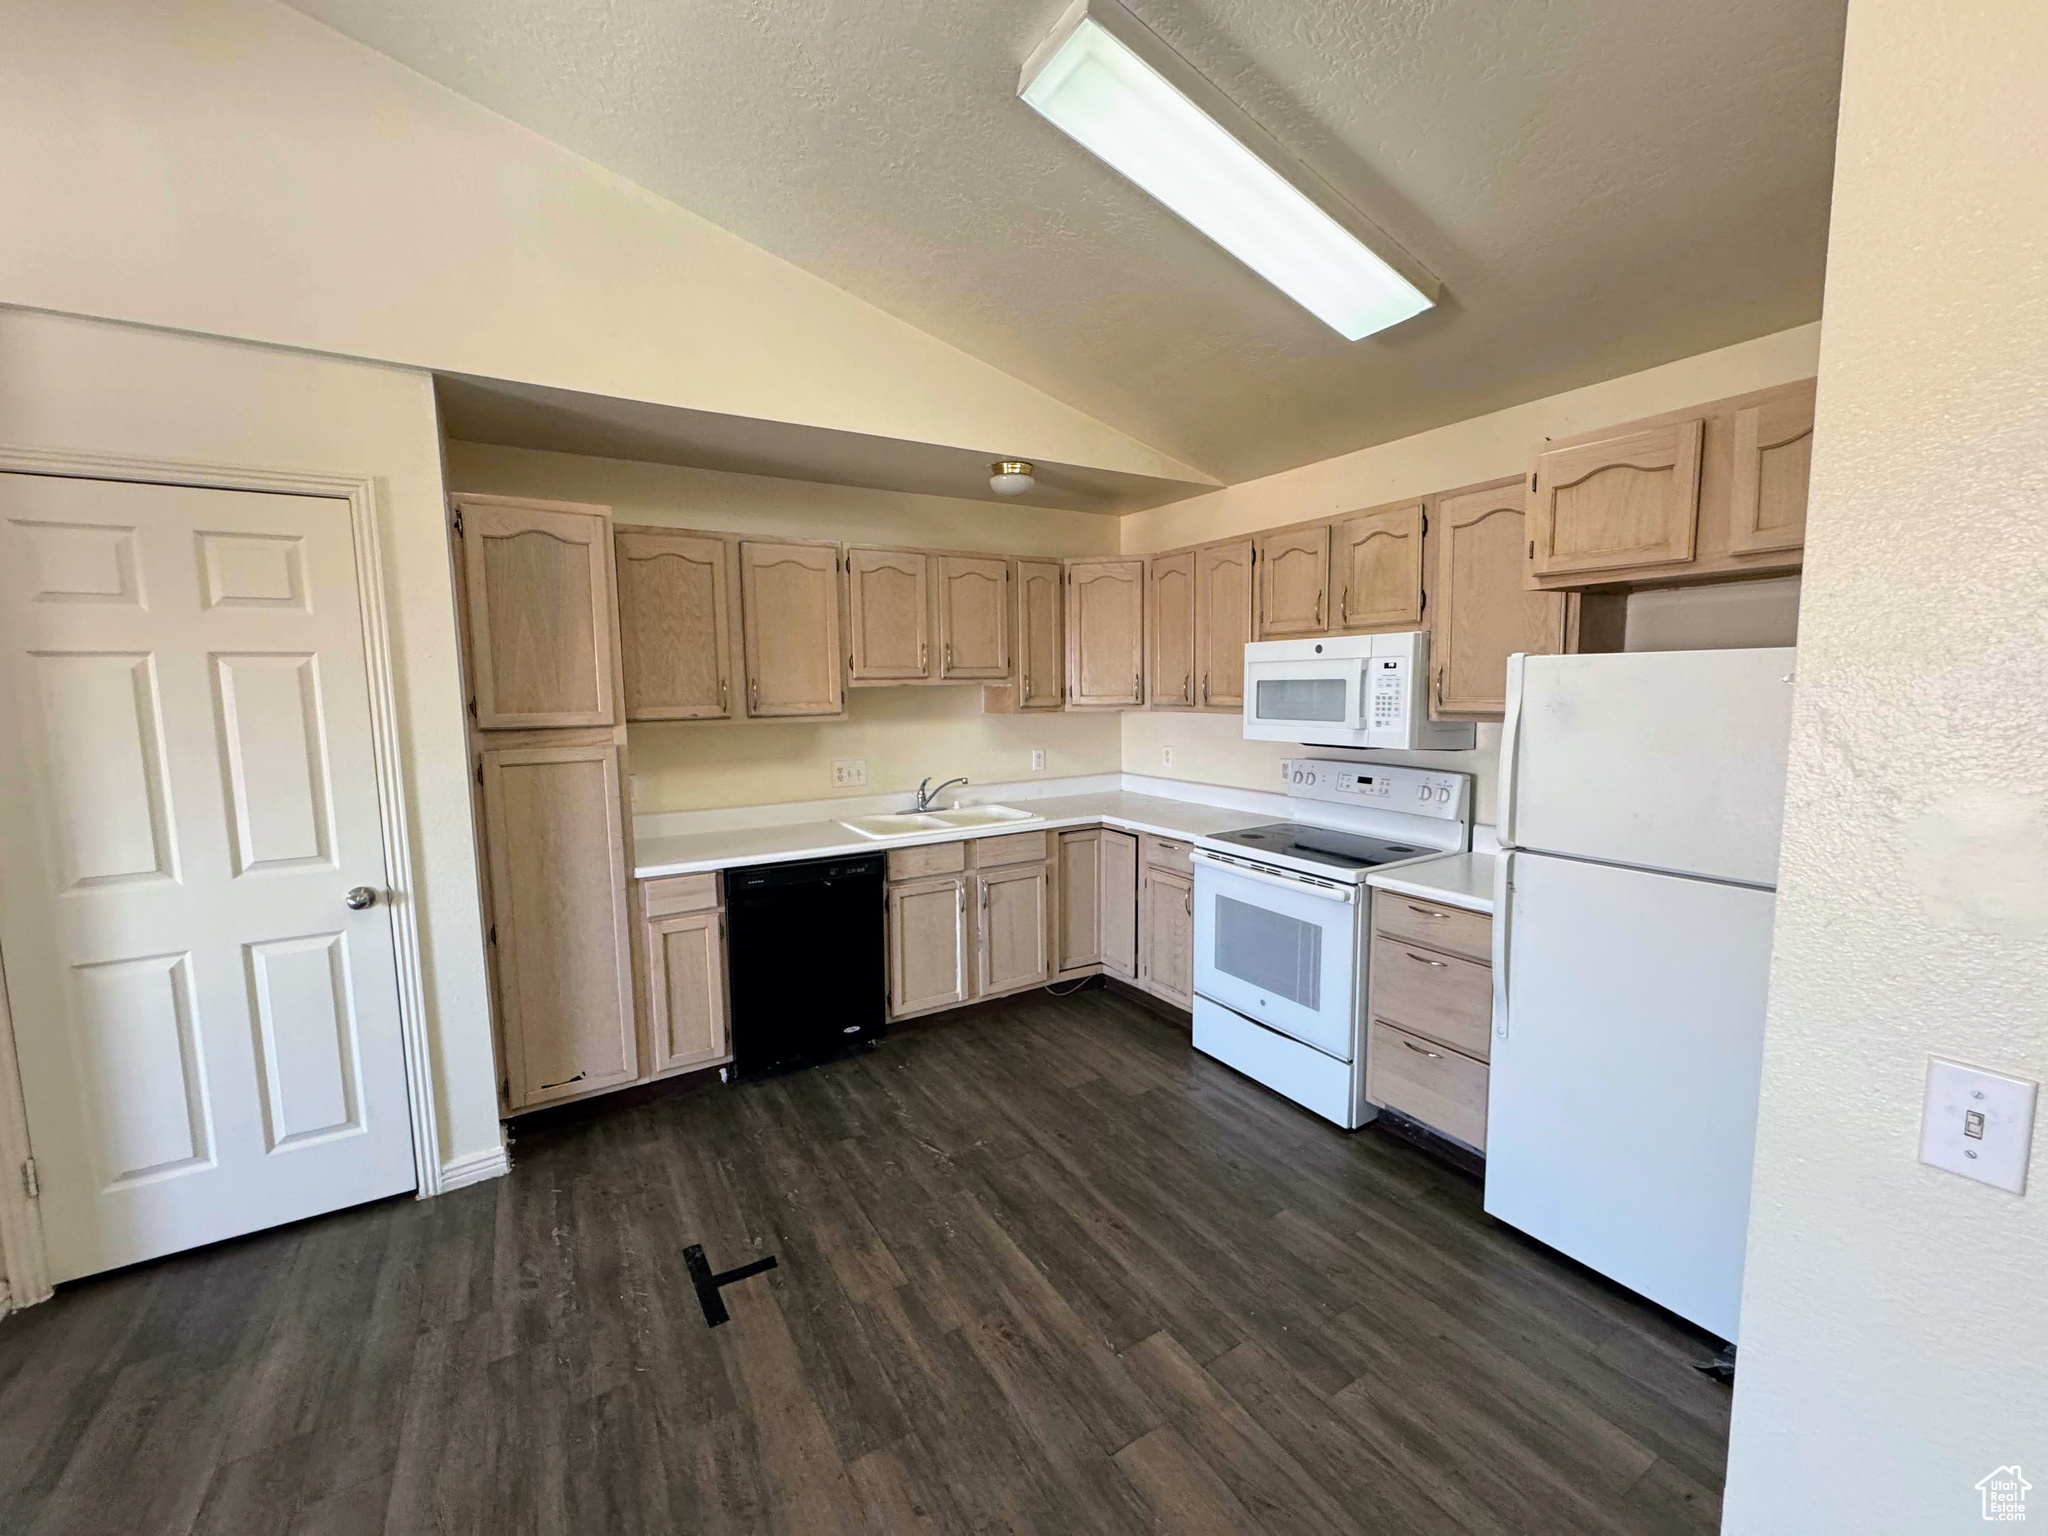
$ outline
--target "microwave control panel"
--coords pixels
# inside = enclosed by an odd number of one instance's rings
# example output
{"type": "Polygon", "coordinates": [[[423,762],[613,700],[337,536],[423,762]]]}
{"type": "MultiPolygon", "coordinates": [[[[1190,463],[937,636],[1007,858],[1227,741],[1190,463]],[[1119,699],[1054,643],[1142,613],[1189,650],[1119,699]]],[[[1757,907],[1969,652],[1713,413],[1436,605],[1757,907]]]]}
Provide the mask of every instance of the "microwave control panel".
{"type": "Polygon", "coordinates": [[[1473,780],[1470,775],[1437,770],[1348,761],[1298,758],[1282,760],[1281,775],[1285,792],[1296,797],[1447,819],[1463,819],[1467,813],[1473,780]]]}
{"type": "Polygon", "coordinates": [[[1407,663],[1405,658],[1392,656],[1375,656],[1366,661],[1368,694],[1367,721],[1369,730],[1398,730],[1404,726],[1408,704],[1407,663]]]}

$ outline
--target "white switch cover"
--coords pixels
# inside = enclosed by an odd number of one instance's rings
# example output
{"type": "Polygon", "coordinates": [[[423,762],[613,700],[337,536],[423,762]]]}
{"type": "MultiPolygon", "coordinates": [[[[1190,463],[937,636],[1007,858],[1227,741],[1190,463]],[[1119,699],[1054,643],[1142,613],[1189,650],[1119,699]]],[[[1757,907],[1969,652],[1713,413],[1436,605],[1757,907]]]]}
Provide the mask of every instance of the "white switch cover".
{"type": "Polygon", "coordinates": [[[865,759],[839,758],[831,761],[832,782],[834,787],[863,786],[867,784],[867,764],[865,759]]]}
{"type": "Polygon", "coordinates": [[[1046,750],[1034,748],[1030,752],[1030,770],[1036,772],[1044,771],[1046,767],[1046,750]]]}
{"type": "Polygon", "coordinates": [[[1162,746],[1162,767],[1173,767],[1174,755],[1174,750],[1172,746],[1162,746]]]}
{"type": "Polygon", "coordinates": [[[1920,1161],[2018,1194],[2025,1190],[2037,1095],[2037,1083],[1936,1057],[1929,1059],[1919,1154],[1920,1161]]]}

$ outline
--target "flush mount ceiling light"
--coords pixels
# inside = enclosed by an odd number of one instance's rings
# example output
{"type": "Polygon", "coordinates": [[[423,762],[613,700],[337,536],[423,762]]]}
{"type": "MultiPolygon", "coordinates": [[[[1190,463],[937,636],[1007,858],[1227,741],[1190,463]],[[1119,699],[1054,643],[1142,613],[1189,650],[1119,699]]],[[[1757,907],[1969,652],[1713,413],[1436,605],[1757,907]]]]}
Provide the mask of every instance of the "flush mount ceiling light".
{"type": "Polygon", "coordinates": [[[998,461],[991,464],[990,487],[999,495],[1013,497],[1023,495],[1034,487],[1034,468],[1032,464],[1022,461],[998,461]]]}
{"type": "Polygon", "coordinates": [[[1025,64],[1018,95],[1035,111],[1351,341],[1388,328],[1433,306],[1440,286],[1377,227],[1297,161],[1115,0],[1079,0],[1025,64]]]}

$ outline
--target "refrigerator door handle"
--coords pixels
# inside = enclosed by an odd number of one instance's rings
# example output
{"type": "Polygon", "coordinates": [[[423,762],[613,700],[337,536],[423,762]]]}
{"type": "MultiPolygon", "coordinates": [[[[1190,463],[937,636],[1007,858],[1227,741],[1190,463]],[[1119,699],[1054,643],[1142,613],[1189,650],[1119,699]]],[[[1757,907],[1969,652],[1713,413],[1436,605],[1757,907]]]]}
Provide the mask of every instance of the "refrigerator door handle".
{"type": "Polygon", "coordinates": [[[1513,868],[1514,853],[1505,851],[1497,856],[1495,871],[1494,904],[1491,935],[1492,1023],[1496,1038],[1505,1040],[1509,1033],[1509,936],[1512,914],[1513,868]]]}
{"type": "Polygon", "coordinates": [[[1496,815],[1497,839],[1503,847],[1515,846],[1514,823],[1515,789],[1523,683],[1524,653],[1513,653],[1507,661],[1506,691],[1496,815]]]}

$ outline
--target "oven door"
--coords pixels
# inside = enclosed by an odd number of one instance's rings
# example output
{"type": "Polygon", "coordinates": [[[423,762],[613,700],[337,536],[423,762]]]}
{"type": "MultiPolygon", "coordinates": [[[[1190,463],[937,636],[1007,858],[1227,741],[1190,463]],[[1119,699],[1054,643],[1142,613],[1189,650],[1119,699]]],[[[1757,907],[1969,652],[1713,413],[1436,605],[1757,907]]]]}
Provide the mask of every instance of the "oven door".
{"type": "Polygon", "coordinates": [[[1244,690],[1244,735],[1246,739],[1339,745],[1363,745],[1366,738],[1364,660],[1331,658],[1247,662],[1244,690]]]}
{"type": "Polygon", "coordinates": [[[1350,884],[1317,880],[1199,848],[1194,851],[1194,986],[1196,993],[1342,1061],[1352,1061],[1357,1047],[1361,891],[1350,884]]]}

